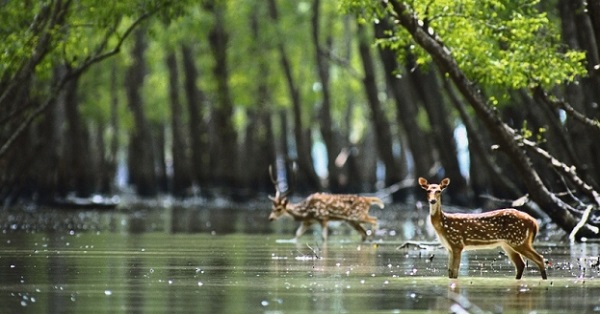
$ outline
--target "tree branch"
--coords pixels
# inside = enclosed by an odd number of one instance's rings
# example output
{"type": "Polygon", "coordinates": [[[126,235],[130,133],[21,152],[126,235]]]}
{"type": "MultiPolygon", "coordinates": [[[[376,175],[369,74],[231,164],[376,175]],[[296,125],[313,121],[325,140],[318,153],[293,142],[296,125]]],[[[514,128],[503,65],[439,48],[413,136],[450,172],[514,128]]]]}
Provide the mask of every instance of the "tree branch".
{"type": "Polygon", "coordinates": [[[592,119],[590,119],[586,116],[572,107],[571,105],[563,100],[556,99],[550,97],[540,86],[536,86],[532,90],[534,97],[551,106],[555,108],[564,110],[568,115],[581,123],[597,132],[600,132],[600,121],[592,119]]]}
{"type": "MultiPolygon", "coordinates": [[[[19,136],[26,130],[36,117],[43,113],[55,100],[58,95],[67,82],[81,74],[91,66],[119,53],[123,43],[129,36],[137,26],[147,19],[161,10],[164,6],[158,6],[153,10],[145,13],[139,17],[132,23],[130,24],[113,49],[107,52],[103,53],[97,51],[97,55],[88,58],[76,68],[70,71],[57,82],[52,89],[46,101],[32,111],[30,115],[25,118],[17,128],[13,131],[11,135],[0,148],[0,158],[4,156],[9,149],[19,136]]],[[[106,38],[110,37],[111,34],[107,34],[106,38]]]]}

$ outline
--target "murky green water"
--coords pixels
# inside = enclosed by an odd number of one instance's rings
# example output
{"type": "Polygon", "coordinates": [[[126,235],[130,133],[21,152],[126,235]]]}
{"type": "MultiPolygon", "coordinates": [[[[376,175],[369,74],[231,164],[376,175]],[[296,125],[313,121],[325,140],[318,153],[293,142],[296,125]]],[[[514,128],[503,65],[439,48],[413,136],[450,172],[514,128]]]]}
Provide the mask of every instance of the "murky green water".
{"type": "Polygon", "coordinates": [[[508,259],[496,250],[472,252],[464,255],[459,280],[446,279],[446,252],[434,246],[430,249],[398,248],[406,239],[434,240],[419,215],[402,220],[389,220],[371,243],[360,243],[358,235],[346,226],[333,227],[333,233],[326,245],[309,233],[296,243],[288,242],[296,225],[287,220],[270,224],[264,220],[264,211],[201,210],[189,208],[177,210],[155,210],[126,212],[54,212],[32,215],[38,222],[13,215],[3,216],[4,230],[0,237],[0,308],[33,313],[138,312],[274,313],[285,312],[361,313],[372,312],[455,312],[471,303],[470,311],[517,313],[600,312],[600,272],[597,263],[600,252],[598,244],[568,245],[550,240],[535,244],[549,262],[548,281],[541,281],[536,267],[528,267],[521,281],[514,280],[514,270],[508,259]],[[29,224],[29,228],[22,228],[20,224],[29,224]]]}

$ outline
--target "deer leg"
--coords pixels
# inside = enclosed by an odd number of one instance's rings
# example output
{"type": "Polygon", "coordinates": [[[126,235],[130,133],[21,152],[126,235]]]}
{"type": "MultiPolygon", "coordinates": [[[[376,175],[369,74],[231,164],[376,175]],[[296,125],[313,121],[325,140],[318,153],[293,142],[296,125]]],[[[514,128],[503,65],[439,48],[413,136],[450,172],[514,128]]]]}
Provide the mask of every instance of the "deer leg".
{"type": "Polygon", "coordinates": [[[361,234],[362,240],[363,241],[365,241],[367,238],[367,233],[363,226],[359,223],[357,222],[349,222],[351,221],[347,222],[356,230],[361,234]]]}
{"type": "Polygon", "coordinates": [[[527,258],[535,263],[538,267],[539,268],[542,279],[546,280],[547,278],[543,256],[541,255],[530,246],[523,246],[519,252],[520,253],[527,258]]]}
{"type": "Polygon", "coordinates": [[[458,248],[449,251],[448,266],[448,270],[449,278],[457,278],[460,266],[462,249],[458,248]]]}
{"type": "Polygon", "coordinates": [[[295,238],[297,239],[305,233],[308,228],[309,228],[312,223],[313,222],[307,221],[303,221],[299,227],[296,232],[295,238]]]}
{"type": "Polygon", "coordinates": [[[322,233],[322,237],[323,241],[326,241],[328,237],[328,222],[327,220],[323,220],[321,221],[322,233]]]}
{"type": "Polygon", "coordinates": [[[514,265],[515,266],[516,274],[516,279],[521,279],[525,266],[525,264],[521,255],[514,249],[507,245],[502,245],[503,250],[504,250],[514,265]]]}

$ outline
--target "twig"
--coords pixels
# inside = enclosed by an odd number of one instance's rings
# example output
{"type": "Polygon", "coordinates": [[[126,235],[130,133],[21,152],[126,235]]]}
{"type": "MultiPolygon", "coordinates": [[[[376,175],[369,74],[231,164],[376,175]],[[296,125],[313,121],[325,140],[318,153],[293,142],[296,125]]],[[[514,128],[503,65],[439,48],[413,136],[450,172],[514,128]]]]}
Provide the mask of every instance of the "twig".
{"type": "Polygon", "coordinates": [[[568,103],[563,100],[551,99],[545,91],[539,86],[533,88],[533,94],[541,100],[547,104],[559,109],[563,110],[576,120],[589,127],[593,129],[597,132],[600,131],[600,121],[589,118],[580,112],[575,109],[568,103]]]}
{"type": "Polygon", "coordinates": [[[569,239],[571,243],[575,243],[575,237],[577,233],[586,223],[589,218],[590,215],[593,208],[593,206],[592,205],[588,205],[581,218],[577,225],[574,227],[569,236],[569,239]]]}
{"type": "Polygon", "coordinates": [[[549,164],[562,174],[566,176],[578,187],[585,193],[592,197],[598,206],[600,206],[600,193],[593,189],[593,187],[586,183],[577,175],[576,168],[573,166],[569,166],[554,157],[544,149],[540,148],[537,144],[532,141],[525,139],[520,139],[524,146],[529,148],[549,162],[549,164]]]}

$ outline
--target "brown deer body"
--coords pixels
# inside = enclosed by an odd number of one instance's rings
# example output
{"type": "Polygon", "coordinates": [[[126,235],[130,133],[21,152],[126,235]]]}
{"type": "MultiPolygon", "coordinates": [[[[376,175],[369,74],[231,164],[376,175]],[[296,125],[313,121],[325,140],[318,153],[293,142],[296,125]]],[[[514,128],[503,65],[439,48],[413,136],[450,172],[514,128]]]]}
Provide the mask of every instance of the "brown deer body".
{"type": "Polygon", "coordinates": [[[272,211],[269,217],[270,221],[276,220],[283,215],[288,215],[301,223],[295,234],[296,239],[303,235],[312,224],[318,222],[322,228],[322,236],[323,240],[327,240],[328,230],[327,226],[329,221],[345,221],[360,233],[363,241],[367,239],[367,233],[361,223],[365,223],[376,225],[377,221],[376,217],[369,216],[368,212],[372,204],[384,208],[383,202],[379,198],[366,196],[352,195],[317,193],[311,195],[301,202],[293,204],[288,201],[287,196],[290,191],[281,192],[271,173],[271,177],[276,189],[276,193],[275,197],[269,196],[273,203],[272,211]]]}
{"type": "Polygon", "coordinates": [[[448,178],[442,180],[440,184],[429,184],[425,178],[419,178],[419,185],[427,191],[427,198],[430,205],[430,216],[431,222],[442,244],[449,251],[448,268],[449,278],[458,278],[462,250],[471,250],[500,247],[504,250],[515,266],[517,279],[521,279],[525,266],[523,256],[535,263],[539,269],[542,279],[547,279],[543,257],[533,248],[533,242],[538,230],[537,221],[529,215],[512,208],[502,209],[479,214],[453,214],[443,212],[441,206],[441,192],[451,183],[448,178]]]}

